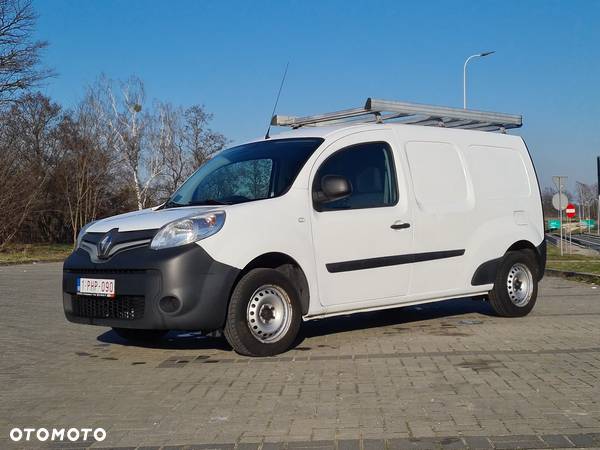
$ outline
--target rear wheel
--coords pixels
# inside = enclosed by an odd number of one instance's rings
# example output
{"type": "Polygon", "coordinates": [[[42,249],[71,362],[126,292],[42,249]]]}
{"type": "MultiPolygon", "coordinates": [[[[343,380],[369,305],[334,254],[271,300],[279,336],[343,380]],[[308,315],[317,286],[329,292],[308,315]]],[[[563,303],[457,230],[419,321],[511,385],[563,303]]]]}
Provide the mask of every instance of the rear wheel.
{"type": "Polygon", "coordinates": [[[298,292],[296,288],[286,275],[274,269],[259,268],[252,270],[242,277],[236,286],[231,296],[224,333],[227,340],[237,353],[249,356],[272,356],[288,350],[297,337],[301,322],[301,311],[298,292]]]}
{"type": "Polygon", "coordinates": [[[498,271],[493,289],[489,294],[489,301],[494,310],[498,315],[508,317],[519,317],[527,315],[533,308],[537,299],[538,283],[539,278],[536,259],[532,251],[526,250],[521,251],[512,251],[507,253],[504,258],[498,271]]]}
{"type": "Polygon", "coordinates": [[[140,329],[118,328],[113,328],[113,331],[122,338],[132,342],[137,342],[141,343],[148,342],[152,342],[160,340],[160,339],[169,332],[166,330],[152,330],[140,329]]]}

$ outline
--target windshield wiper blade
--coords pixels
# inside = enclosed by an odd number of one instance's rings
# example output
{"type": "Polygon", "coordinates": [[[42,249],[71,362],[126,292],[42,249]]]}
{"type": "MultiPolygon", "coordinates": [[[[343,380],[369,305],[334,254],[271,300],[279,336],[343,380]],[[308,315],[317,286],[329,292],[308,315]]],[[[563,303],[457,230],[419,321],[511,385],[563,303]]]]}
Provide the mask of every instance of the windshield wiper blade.
{"type": "Polygon", "coordinates": [[[180,204],[171,200],[169,200],[164,204],[163,208],[167,209],[168,208],[179,207],[184,206],[186,205],[180,204]]]}
{"type": "Polygon", "coordinates": [[[214,205],[229,205],[232,203],[213,199],[205,199],[203,200],[193,201],[186,203],[178,203],[170,200],[165,203],[164,208],[186,207],[191,206],[214,205]]]}
{"type": "Polygon", "coordinates": [[[228,202],[227,202],[214,199],[206,199],[202,200],[194,201],[182,206],[191,206],[210,205],[228,205],[232,203],[228,202]]]}

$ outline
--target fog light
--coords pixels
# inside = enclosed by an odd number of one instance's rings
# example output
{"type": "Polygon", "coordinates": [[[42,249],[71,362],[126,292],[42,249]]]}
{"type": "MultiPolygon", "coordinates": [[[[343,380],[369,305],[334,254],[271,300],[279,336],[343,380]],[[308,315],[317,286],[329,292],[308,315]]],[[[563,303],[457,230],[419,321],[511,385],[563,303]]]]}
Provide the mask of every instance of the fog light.
{"type": "Polygon", "coordinates": [[[167,313],[173,313],[180,309],[181,303],[178,298],[171,296],[163,297],[159,302],[159,307],[162,312],[167,313]]]}

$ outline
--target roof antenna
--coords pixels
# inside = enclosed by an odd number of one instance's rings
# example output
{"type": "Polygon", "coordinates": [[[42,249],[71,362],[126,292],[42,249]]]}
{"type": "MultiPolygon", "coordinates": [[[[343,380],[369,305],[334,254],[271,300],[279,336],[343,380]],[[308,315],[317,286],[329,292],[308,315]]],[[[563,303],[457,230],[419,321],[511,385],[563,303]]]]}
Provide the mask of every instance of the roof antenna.
{"type": "Polygon", "coordinates": [[[289,65],[289,60],[286,65],[279,89],[273,109],[271,116],[269,119],[269,124],[265,137],[265,139],[269,139],[270,137],[271,120],[275,113],[278,103],[282,89],[284,84],[288,69],[289,65]]]}

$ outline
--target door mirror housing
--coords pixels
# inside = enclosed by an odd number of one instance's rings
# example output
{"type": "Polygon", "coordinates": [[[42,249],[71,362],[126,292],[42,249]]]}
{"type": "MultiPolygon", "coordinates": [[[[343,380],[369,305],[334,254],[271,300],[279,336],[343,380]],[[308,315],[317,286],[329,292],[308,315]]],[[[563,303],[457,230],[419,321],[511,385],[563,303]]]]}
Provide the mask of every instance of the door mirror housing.
{"type": "Polygon", "coordinates": [[[320,191],[316,192],[316,199],[317,203],[327,203],[342,199],[351,195],[352,193],[352,186],[348,179],[342,176],[334,175],[326,175],[321,178],[320,185],[320,191]]]}

